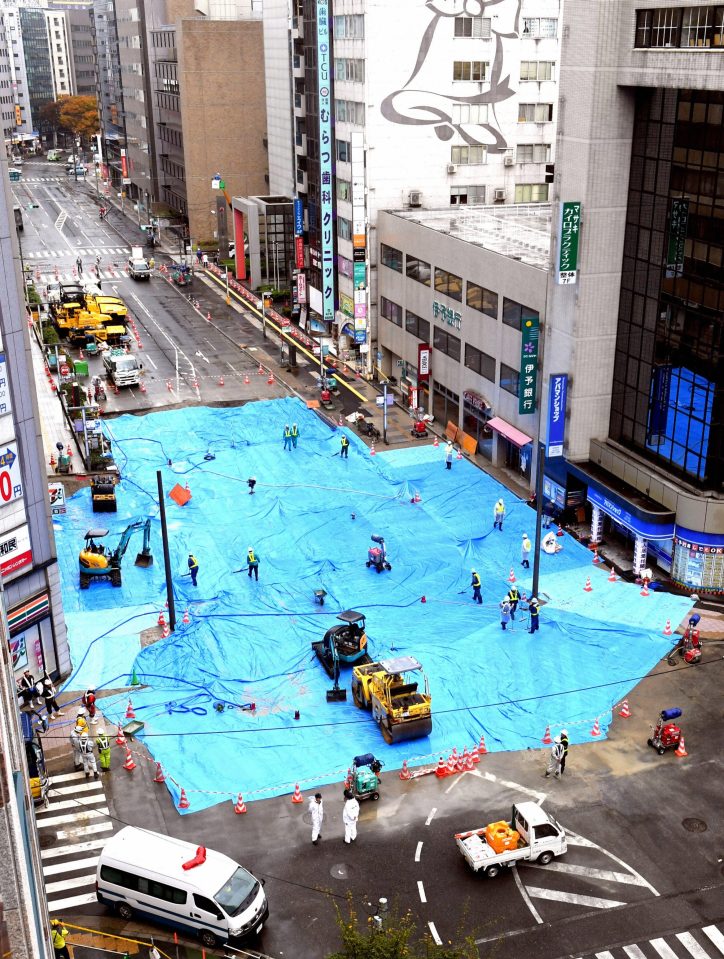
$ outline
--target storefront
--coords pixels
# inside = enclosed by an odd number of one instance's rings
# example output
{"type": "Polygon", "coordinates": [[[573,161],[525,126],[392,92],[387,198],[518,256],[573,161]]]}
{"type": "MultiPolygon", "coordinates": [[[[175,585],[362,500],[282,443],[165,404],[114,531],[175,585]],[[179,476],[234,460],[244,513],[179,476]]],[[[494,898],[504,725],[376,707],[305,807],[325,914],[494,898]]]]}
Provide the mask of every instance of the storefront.
{"type": "Polygon", "coordinates": [[[687,589],[698,590],[716,595],[724,595],[724,536],[717,536],[687,529],[677,524],[673,541],[673,558],[671,570],[671,579],[677,585],[687,589]]]}
{"type": "Polygon", "coordinates": [[[433,393],[433,401],[432,412],[437,422],[443,426],[449,422],[453,422],[456,426],[459,421],[460,406],[459,401],[459,395],[455,392],[447,387],[437,380],[434,380],[433,393]]]}
{"type": "Polygon", "coordinates": [[[523,432],[499,417],[493,417],[487,421],[487,426],[498,434],[498,462],[503,463],[506,467],[517,471],[529,481],[531,476],[532,462],[533,438],[523,432]]]}
{"type": "Polygon", "coordinates": [[[43,592],[8,610],[9,641],[12,669],[17,681],[26,668],[39,680],[45,670],[56,679],[58,659],[50,612],[49,593],[43,592]]]}
{"type": "Polygon", "coordinates": [[[480,393],[469,389],[464,391],[463,396],[464,403],[463,410],[463,430],[477,441],[477,452],[492,462],[493,454],[493,433],[488,424],[492,416],[491,404],[480,393]]]}

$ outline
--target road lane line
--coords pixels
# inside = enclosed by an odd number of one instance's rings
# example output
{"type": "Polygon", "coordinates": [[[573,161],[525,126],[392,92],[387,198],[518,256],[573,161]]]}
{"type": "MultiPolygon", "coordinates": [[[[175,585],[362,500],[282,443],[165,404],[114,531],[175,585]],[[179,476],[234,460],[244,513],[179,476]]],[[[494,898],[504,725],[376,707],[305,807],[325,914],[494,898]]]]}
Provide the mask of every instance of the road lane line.
{"type": "Polygon", "coordinates": [[[77,837],[93,836],[100,832],[113,831],[113,824],[108,821],[102,821],[93,824],[75,829],[65,830],[61,830],[57,832],[56,837],[59,841],[63,841],[73,839],[77,837]]]}
{"type": "Polygon", "coordinates": [[[434,922],[428,922],[428,927],[433,940],[438,946],[442,946],[442,941],[437,930],[434,922]]]}
{"type": "Polygon", "coordinates": [[[60,892],[65,890],[76,889],[93,885],[95,881],[95,870],[80,877],[69,878],[46,884],[46,893],[49,895],[53,893],[60,892]]]}
{"type": "Polygon", "coordinates": [[[418,891],[421,903],[426,903],[427,901],[425,893],[424,886],[422,881],[417,881],[418,891]]]}
{"type": "Polygon", "coordinates": [[[536,862],[529,863],[529,867],[545,869],[550,872],[558,872],[572,875],[583,876],[593,879],[610,881],[624,884],[639,885],[646,884],[640,878],[630,874],[584,866],[558,862],[554,861],[545,866],[536,862]]]}
{"type": "Polygon", "coordinates": [[[62,825],[78,821],[80,816],[86,819],[96,818],[109,815],[109,809],[106,807],[98,809],[84,809],[76,815],[64,815],[45,818],[37,822],[38,829],[46,828],[51,826],[62,825]]]}
{"type": "Polygon", "coordinates": [[[596,959],[614,959],[613,954],[608,951],[604,951],[595,954],[596,959]]]}
{"type": "Polygon", "coordinates": [[[158,368],[154,361],[151,358],[146,352],[144,355],[146,360],[151,364],[153,368],[157,370],[158,368]]]}
{"type": "Polygon", "coordinates": [[[627,863],[608,850],[594,843],[566,830],[566,834],[568,841],[572,836],[574,840],[578,840],[580,845],[588,845],[599,850],[630,873],[631,875],[635,876],[640,880],[639,884],[648,888],[653,895],[657,897],[661,894],[642,876],[627,863]]]}
{"type": "Polygon", "coordinates": [[[719,950],[724,956],[724,936],[714,924],[703,928],[702,931],[719,950]]]}
{"type": "Polygon", "coordinates": [[[93,840],[86,842],[55,847],[49,849],[41,850],[41,859],[48,859],[75,854],[81,852],[93,851],[101,849],[106,844],[107,838],[97,840],[93,840]]]}
{"type": "Polygon", "coordinates": [[[426,827],[430,825],[437,811],[437,807],[433,807],[431,810],[425,823],[426,827]]]}
{"type": "Polygon", "coordinates": [[[420,862],[423,843],[421,840],[417,844],[414,861],[416,862],[420,862]]]}
{"type": "Polygon", "coordinates": [[[632,959],[647,959],[647,958],[640,948],[634,944],[632,945],[623,947],[624,952],[632,959]]]}
{"type": "Polygon", "coordinates": [[[677,933],[676,937],[693,957],[696,959],[710,959],[709,954],[699,944],[689,932],[677,933]]]}
{"type": "Polygon", "coordinates": [[[527,891],[520,878],[518,870],[516,865],[513,864],[512,871],[516,885],[523,899],[537,923],[542,924],[543,920],[533,904],[527,891]]]}
{"type": "MultiPolygon", "coordinates": [[[[53,813],[71,809],[78,810],[82,807],[86,807],[94,804],[107,802],[104,792],[100,791],[98,793],[88,796],[81,796],[65,801],[53,802],[49,809],[42,811],[46,813],[50,812],[53,813]]],[[[43,820],[42,815],[36,814],[39,826],[43,820]]]]}
{"type": "Polygon", "coordinates": [[[100,857],[96,856],[78,860],[47,866],[43,868],[43,876],[48,877],[91,867],[95,868],[100,857]]]}
{"type": "Polygon", "coordinates": [[[81,771],[76,771],[76,772],[61,774],[54,774],[52,777],[52,781],[53,785],[60,782],[66,782],[76,780],[85,779],[85,774],[81,771]]]}
{"type": "Polygon", "coordinates": [[[545,888],[528,886],[526,890],[531,897],[569,903],[568,904],[586,906],[592,908],[605,909],[614,908],[627,905],[625,902],[602,898],[582,895],[555,890],[543,889],[545,888]]]}
{"type": "Polygon", "coordinates": [[[57,912],[65,912],[69,909],[74,907],[98,902],[95,892],[62,900],[48,902],[48,910],[50,913],[57,912]]]}
{"type": "Polygon", "coordinates": [[[662,958],[663,959],[678,959],[676,954],[667,944],[662,938],[658,938],[649,941],[651,945],[662,958]]]}
{"type": "Polygon", "coordinates": [[[136,294],[132,292],[131,295],[143,312],[154,325],[167,341],[174,353],[183,357],[189,365],[192,377],[196,380],[196,374],[194,364],[186,354],[176,344],[169,334],[162,328],[136,294]]]}

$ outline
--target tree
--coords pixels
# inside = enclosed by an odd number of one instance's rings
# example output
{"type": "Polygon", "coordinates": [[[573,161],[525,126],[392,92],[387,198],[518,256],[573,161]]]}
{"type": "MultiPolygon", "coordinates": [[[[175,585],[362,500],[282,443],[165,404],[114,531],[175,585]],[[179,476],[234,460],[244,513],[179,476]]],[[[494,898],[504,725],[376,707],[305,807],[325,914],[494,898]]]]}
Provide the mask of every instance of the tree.
{"type": "Polygon", "coordinates": [[[59,119],[61,127],[69,131],[76,137],[88,139],[97,133],[99,128],[97,101],[95,97],[87,96],[68,96],[60,98],[57,102],[59,109],[59,119]]]}
{"type": "Polygon", "coordinates": [[[48,101],[41,106],[39,113],[39,122],[40,128],[44,131],[57,132],[61,126],[60,119],[60,109],[58,101],[48,101]]]}

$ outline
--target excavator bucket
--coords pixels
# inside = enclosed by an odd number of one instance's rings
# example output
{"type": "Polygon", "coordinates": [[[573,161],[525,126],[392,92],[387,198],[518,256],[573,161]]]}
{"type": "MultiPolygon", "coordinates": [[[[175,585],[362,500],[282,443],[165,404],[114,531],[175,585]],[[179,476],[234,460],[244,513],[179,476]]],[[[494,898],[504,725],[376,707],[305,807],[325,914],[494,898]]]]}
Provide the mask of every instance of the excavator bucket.
{"type": "Polygon", "coordinates": [[[138,553],[135,560],[135,565],[140,567],[147,568],[153,565],[153,557],[150,551],[143,551],[138,553]]]}
{"type": "Polygon", "coordinates": [[[331,689],[327,690],[326,697],[327,702],[346,702],[347,694],[346,688],[336,685],[331,689]]]}

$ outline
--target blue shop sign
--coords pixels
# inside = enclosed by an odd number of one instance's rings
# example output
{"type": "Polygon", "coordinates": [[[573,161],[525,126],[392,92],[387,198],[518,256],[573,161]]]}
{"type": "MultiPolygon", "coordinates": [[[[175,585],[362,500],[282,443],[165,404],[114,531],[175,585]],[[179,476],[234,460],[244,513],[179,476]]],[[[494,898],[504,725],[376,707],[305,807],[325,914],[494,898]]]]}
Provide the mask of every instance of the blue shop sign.
{"type": "Polygon", "coordinates": [[[593,487],[589,484],[587,494],[587,499],[620,524],[634,533],[651,540],[663,540],[673,538],[674,524],[672,520],[664,520],[660,523],[651,522],[633,514],[619,503],[593,487]]]}
{"type": "Polygon", "coordinates": [[[303,223],[303,203],[301,199],[294,199],[294,225],[295,235],[299,236],[303,235],[304,230],[303,223]]]}

